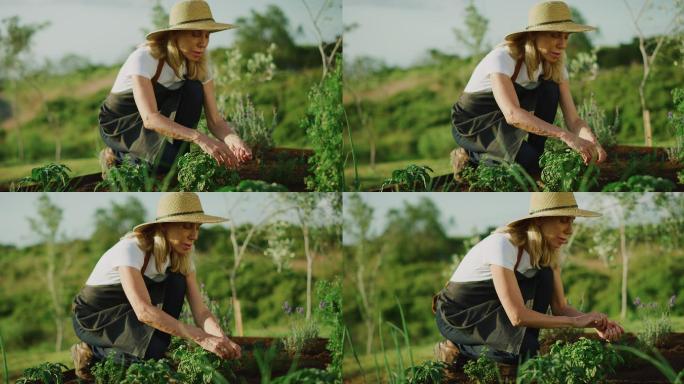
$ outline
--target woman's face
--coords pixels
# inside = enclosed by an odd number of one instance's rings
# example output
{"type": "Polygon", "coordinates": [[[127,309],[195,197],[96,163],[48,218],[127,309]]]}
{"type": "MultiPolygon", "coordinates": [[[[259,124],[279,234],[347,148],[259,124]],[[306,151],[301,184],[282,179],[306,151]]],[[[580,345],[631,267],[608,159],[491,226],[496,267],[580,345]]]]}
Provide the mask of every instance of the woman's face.
{"type": "Polygon", "coordinates": [[[563,32],[539,32],[536,37],[536,46],[544,60],[550,63],[554,63],[560,60],[564,51],[567,47],[568,39],[570,34],[563,32]]]}
{"type": "Polygon", "coordinates": [[[209,42],[209,31],[191,30],[189,31],[177,31],[176,38],[177,45],[180,51],[187,60],[194,61],[199,61],[204,54],[209,42]]]}
{"type": "Polygon", "coordinates": [[[185,255],[190,252],[194,243],[197,239],[199,230],[201,224],[195,223],[166,223],[164,229],[165,237],[170,244],[174,252],[181,255],[185,255]]]}
{"type": "Polygon", "coordinates": [[[568,216],[560,216],[558,217],[552,217],[540,218],[537,222],[543,237],[550,245],[552,247],[556,249],[567,243],[569,238],[572,234],[573,230],[572,228],[575,218],[568,216]]]}

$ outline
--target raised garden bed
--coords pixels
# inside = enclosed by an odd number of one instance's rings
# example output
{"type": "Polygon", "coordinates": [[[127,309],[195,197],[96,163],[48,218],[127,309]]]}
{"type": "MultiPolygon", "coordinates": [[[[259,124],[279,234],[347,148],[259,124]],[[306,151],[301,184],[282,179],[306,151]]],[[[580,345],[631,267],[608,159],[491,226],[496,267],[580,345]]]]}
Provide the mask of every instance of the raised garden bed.
{"type": "MultiPolygon", "coordinates": [[[[306,191],[305,179],[309,174],[308,159],[313,155],[313,151],[307,149],[273,148],[263,154],[260,158],[254,159],[240,166],[237,171],[241,180],[259,180],[269,183],[275,183],[283,185],[290,191],[306,191]]],[[[95,191],[96,186],[103,180],[100,172],[76,177],[69,180],[66,191],[89,192],[95,191]]],[[[43,190],[38,186],[32,185],[13,189],[19,192],[31,192],[43,190]]],[[[0,184],[0,192],[12,191],[12,183],[0,184]]],[[[171,177],[168,184],[168,188],[173,190],[178,186],[176,177],[171,177]]],[[[160,174],[155,176],[160,183],[164,180],[166,174],[160,174]]],[[[97,189],[104,192],[108,189],[97,189]]]]}
{"type": "MultiPolygon", "coordinates": [[[[647,175],[672,181],[675,186],[673,191],[684,192],[684,185],[678,183],[678,173],[684,169],[684,164],[669,160],[666,148],[654,147],[644,147],[620,145],[605,149],[609,155],[607,161],[598,166],[600,173],[598,179],[598,185],[590,190],[599,191],[610,182],[623,181],[634,175],[647,175]]],[[[449,173],[432,177],[427,190],[432,191],[451,191],[456,192],[479,191],[491,191],[486,188],[472,188],[466,183],[458,183],[454,181],[453,175],[449,173]]],[[[383,191],[389,192],[394,191],[422,191],[426,189],[422,183],[418,182],[415,187],[402,184],[391,184],[370,189],[370,191],[378,192],[383,191]]],[[[540,190],[544,187],[538,175],[531,175],[540,190]]]]}
{"type": "MultiPolygon", "coordinates": [[[[261,374],[255,356],[255,351],[259,351],[263,354],[275,344],[277,354],[269,363],[271,378],[283,376],[290,372],[307,368],[314,368],[324,370],[331,362],[331,354],[326,348],[329,339],[321,338],[312,339],[306,342],[299,356],[295,356],[290,354],[282,348],[280,339],[264,337],[230,337],[234,341],[242,347],[242,357],[233,372],[239,379],[241,383],[257,384],[262,382],[261,374]]],[[[76,376],[74,370],[71,369],[63,373],[63,380],[64,384],[92,383],[92,381],[79,380],[76,376]]]]}
{"type": "MultiPolygon", "coordinates": [[[[660,371],[650,363],[630,355],[629,360],[616,368],[616,372],[607,377],[606,383],[625,384],[660,384],[670,383],[660,371]]],[[[677,372],[684,370],[684,333],[671,333],[657,348],[660,353],[677,372]]],[[[460,360],[446,369],[446,383],[472,383],[463,371],[464,359],[460,360]]],[[[503,379],[514,384],[517,372],[517,366],[511,365],[499,364],[499,370],[503,379]]],[[[636,345],[636,335],[627,333],[618,344],[630,346],[636,345]]],[[[547,353],[550,346],[557,340],[553,339],[547,339],[542,342],[540,350],[541,354],[547,353]]],[[[598,336],[592,333],[579,335],[567,341],[573,342],[582,337],[598,341],[598,336]]]]}

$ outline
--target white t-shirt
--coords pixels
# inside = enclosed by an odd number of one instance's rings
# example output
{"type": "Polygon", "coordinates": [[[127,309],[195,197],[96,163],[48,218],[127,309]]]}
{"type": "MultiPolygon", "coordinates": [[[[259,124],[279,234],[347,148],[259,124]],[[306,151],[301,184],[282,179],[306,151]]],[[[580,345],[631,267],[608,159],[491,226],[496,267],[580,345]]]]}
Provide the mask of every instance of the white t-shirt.
{"type": "MultiPolygon", "coordinates": [[[[492,233],[473,247],[465,256],[449,280],[455,282],[466,282],[492,280],[490,265],[497,265],[513,271],[516,261],[518,252],[518,248],[511,243],[509,235],[504,233],[492,233]]],[[[531,264],[529,254],[524,249],[518,266],[517,271],[528,277],[533,277],[537,270],[531,264]]]]}
{"type": "MultiPolygon", "coordinates": [[[[95,286],[103,285],[120,284],[120,275],[118,269],[121,266],[130,266],[135,268],[141,270],[144,263],[144,253],[140,248],[136,237],[124,237],[103,254],[86,282],[86,285],[95,286]]],[[[163,281],[166,277],[165,271],[170,264],[170,258],[167,258],[166,263],[159,269],[163,272],[158,272],[156,264],[155,258],[151,256],[145,271],[145,275],[155,281],[163,281]]],[[[191,262],[191,270],[194,270],[194,263],[191,262]]]]}
{"type": "MultiPolygon", "coordinates": [[[[491,83],[490,74],[495,73],[501,73],[511,77],[515,71],[516,61],[510,54],[507,46],[503,45],[499,45],[486,55],[477,66],[471,76],[465,88],[464,92],[469,93],[484,91],[491,91],[492,87],[491,83]]],[[[534,89],[538,84],[537,80],[542,71],[542,65],[539,66],[531,79],[529,78],[525,62],[523,62],[515,82],[527,89],[534,89]]],[[[568,72],[564,66],[562,76],[563,79],[568,79],[568,72]]]]}
{"type": "MultiPolygon", "coordinates": [[[[113,87],[110,93],[128,93],[132,92],[132,75],[138,75],[150,79],[154,77],[159,61],[152,56],[150,51],[150,47],[146,45],[142,45],[133,52],[129,56],[121,68],[118,74],[113,87]]],[[[165,62],[157,82],[167,88],[172,90],[180,88],[183,83],[183,79],[178,77],[169,64],[165,62]]],[[[207,80],[203,82],[205,84],[212,79],[211,65],[208,61],[208,75],[207,80]]],[[[186,75],[186,69],[184,63],[179,71],[182,75],[186,75]]]]}

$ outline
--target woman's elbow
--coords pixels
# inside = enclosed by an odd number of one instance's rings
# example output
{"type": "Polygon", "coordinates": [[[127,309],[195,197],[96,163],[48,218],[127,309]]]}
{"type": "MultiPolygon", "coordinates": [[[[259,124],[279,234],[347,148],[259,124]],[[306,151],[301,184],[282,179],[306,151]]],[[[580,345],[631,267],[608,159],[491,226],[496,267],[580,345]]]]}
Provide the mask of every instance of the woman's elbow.
{"type": "Polygon", "coordinates": [[[141,114],[142,123],[144,128],[149,129],[154,129],[154,127],[158,126],[157,121],[160,114],[159,112],[152,112],[145,114],[141,114]]]}
{"type": "Polygon", "coordinates": [[[151,305],[147,306],[148,305],[135,309],[133,309],[139,322],[146,324],[149,324],[153,322],[155,317],[154,312],[151,305]]]}
{"type": "Polygon", "coordinates": [[[514,327],[522,327],[526,326],[526,320],[524,316],[522,311],[516,311],[508,315],[508,317],[511,323],[514,327]]]}
{"type": "Polygon", "coordinates": [[[502,111],[505,120],[508,125],[517,126],[521,121],[521,108],[512,107],[510,108],[502,111]]]}

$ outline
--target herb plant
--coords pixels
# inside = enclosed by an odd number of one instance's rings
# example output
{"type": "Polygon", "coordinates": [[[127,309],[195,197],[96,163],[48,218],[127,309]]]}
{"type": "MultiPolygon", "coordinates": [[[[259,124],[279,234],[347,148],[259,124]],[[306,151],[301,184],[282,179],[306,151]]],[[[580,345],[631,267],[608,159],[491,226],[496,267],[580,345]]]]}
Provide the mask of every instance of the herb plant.
{"type": "Polygon", "coordinates": [[[182,191],[212,191],[221,186],[238,184],[239,178],[236,171],[230,171],[224,167],[220,166],[211,156],[201,151],[191,151],[186,153],[179,159],[178,164],[179,168],[178,175],[179,189],[182,191]]]}
{"type": "Polygon", "coordinates": [[[239,100],[232,116],[232,121],[240,138],[252,149],[255,156],[258,157],[274,146],[273,137],[273,133],[277,123],[275,113],[271,122],[267,123],[262,112],[257,111],[250,99],[246,98],[245,100],[239,100]]]}
{"type": "Polygon", "coordinates": [[[532,358],[525,362],[519,369],[517,382],[521,384],[536,383],[561,384],[590,384],[600,382],[609,374],[615,372],[615,368],[624,361],[616,350],[609,345],[604,345],[598,341],[581,338],[576,343],[566,344],[561,341],[555,343],[548,354],[532,358]]]}
{"type": "Polygon", "coordinates": [[[547,147],[540,158],[540,165],[542,168],[541,179],[544,184],[544,191],[549,191],[558,192],[563,191],[567,192],[572,191],[588,190],[596,186],[598,182],[599,169],[593,164],[586,166],[579,154],[567,147],[560,150],[553,150],[547,147]]]}
{"type": "Polygon", "coordinates": [[[486,348],[485,347],[477,360],[468,361],[463,368],[464,373],[473,381],[480,384],[491,384],[496,383],[500,375],[496,362],[488,357],[486,348]]]}
{"type": "Polygon", "coordinates": [[[166,384],[172,381],[181,381],[182,377],[177,373],[172,370],[166,359],[155,360],[150,359],[142,362],[137,362],[130,365],[127,370],[123,381],[119,382],[122,384],[166,384]]]}
{"type": "Polygon", "coordinates": [[[599,142],[602,146],[607,147],[616,145],[617,141],[616,134],[619,127],[619,112],[617,108],[615,111],[615,115],[613,123],[611,124],[606,123],[606,118],[605,113],[597,104],[593,92],[589,97],[588,101],[586,100],[579,106],[578,111],[579,116],[592,128],[599,142]]]}
{"type": "Polygon", "coordinates": [[[337,381],[342,382],[342,367],[344,351],[344,339],[345,329],[342,312],[342,284],[340,280],[336,280],[332,282],[325,280],[319,280],[316,284],[316,295],[319,300],[319,304],[316,310],[316,314],[320,322],[324,325],[328,325],[331,329],[328,342],[327,347],[331,355],[331,363],[327,369],[333,374],[337,381]]]}
{"type": "Polygon", "coordinates": [[[539,190],[533,179],[527,173],[522,166],[516,163],[511,164],[506,163],[487,164],[483,163],[474,168],[469,166],[463,171],[462,176],[463,181],[467,183],[471,191],[490,191],[497,192],[534,191],[539,190]]]}
{"type": "Polygon", "coordinates": [[[115,358],[111,355],[96,363],[91,370],[91,374],[94,376],[96,384],[120,383],[124,379],[127,367],[122,360],[115,358]]]}
{"type": "Polygon", "coordinates": [[[121,165],[111,168],[107,170],[105,179],[96,187],[96,190],[102,188],[108,188],[114,192],[136,192],[151,191],[156,181],[152,175],[147,164],[143,162],[137,163],[128,156],[124,160],[121,165]]]}
{"type": "Polygon", "coordinates": [[[38,189],[44,192],[55,191],[53,192],[65,191],[68,189],[69,179],[70,179],[68,174],[71,170],[67,165],[51,163],[41,167],[33,168],[30,175],[18,180],[18,186],[23,186],[36,185],[38,189]]]}
{"type": "Polygon", "coordinates": [[[268,183],[264,181],[260,180],[241,180],[237,185],[233,186],[225,186],[217,189],[216,192],[286,192],[288,191],[286,187],[280,184],[274,183],[268,183]]]}
{"type": "Polygon", "coordinates": [[[386,186],[393,184],[398,184],[397,191],[408,191],[429,190],[431,185],[431,177],[428,172],[434,172],[429,166],[421,166],[410,164],[406,168],[393,171],[391,177],[385,180],[381,186],[381,190],[384,190],[386,186]]]}
{"type": "Polygon", "coordinates": [[[684,161],[684,89],[680,88],[672,90],[674,106],[675,104],[675,112],[668,112],[668,126],[675,139],[675,147],[670,150],[669,153],[670,160],[680,162],[684,161]]]}
{"type": "Polygon", "coordinates": [[[638,296],[634,302],[637,315],[643,324],[641,330],[637,333],[637,337],[645,344],[652,347],[659,346],[672,331],[672,323],[670,317],[670,310],[674,307],[676,296],[672,295],[665,306],[655,302],[643,303],[638,296]]]}
{"type": "Polygon", "coordinates": [[[307,319],[304,314],[304,308],[300,307],[292,308],[287,301],[283,305],[283,310],[288,317],[290,325],[290,332],[286,337],[282,339],[283,347],[289,354],[294,355],[300,353],[306,342],[311,339],[318,337],[319,330],[318,325],[313,318],[307,319]]]}
{"type": "Polygon", "coordinates": [[[408,384],[426,384],[441,383],[444,375],[444,371],[446,367],[446,363],[431,360],[427,360],[420,365],[408,368],[405,372],[408,378],[408,384]]]}
{"type": "Polygon", "coordinates": [[[648,175],[634,175],[629,177],[626,181],[622,181],[610,183],[604,186],[601,192],[671,192],[675,186],[672,181],[665,179],[648,175]]]}
{"type": "Polygon", "coordinates": [[[35,382],[39,382],[47,384],[63,384],[62,373],[68,369],[64,364],[47,362],[34,367],[28,368],[23,372],[23,376],[17,380],[16,384],[25,384],[35,382]]]}
{"type": "Polygon", "coordinates": [[[208,384],[213,382],[218,378],[223,376],[219,371],[229,374],[229,378],[233,380],[237,379],[233,373],[231,364],[235,361],[222,360],[215,355],[201,348],[188,346],[185,342],[173,350],[172,355],[173,360],[177,362],[177,372],[183,376],[183,382],[191,384],[208,384]]]}
{"type": "MultiPolygon", "coordinates": [[[[344,109],[342,101],[342,66],[338,64],[335,69],[326,76],[320,84],[313,87],[308,96],[309,103],[306,116],[299,125],[306,130],[308,139],[314,151],[314,155],[309,158],[309,164],[312,176],[306,178],[307,188],[311,190],[325,192],[342,191],[344,187],[342,136],[344,109]]],[[[337,64],[342,61],[338,57],[337,64]]]]}
{"type": "Polygon", "coordinates": [[[314,368],[304,368],[288,374],[288,375],[279,377],[270,381],[270,384],[322,384],[335,383],[336,377],[334,374],[328,371],[314,368]]]}

